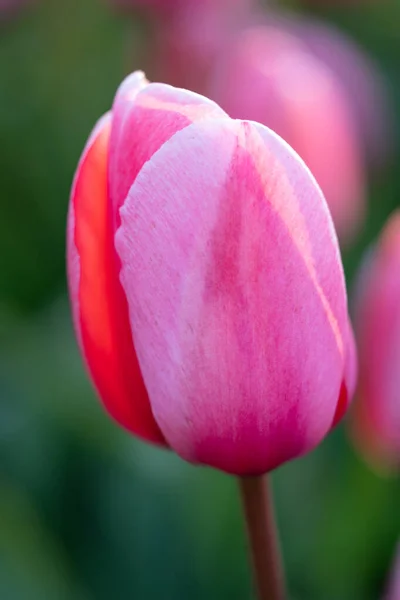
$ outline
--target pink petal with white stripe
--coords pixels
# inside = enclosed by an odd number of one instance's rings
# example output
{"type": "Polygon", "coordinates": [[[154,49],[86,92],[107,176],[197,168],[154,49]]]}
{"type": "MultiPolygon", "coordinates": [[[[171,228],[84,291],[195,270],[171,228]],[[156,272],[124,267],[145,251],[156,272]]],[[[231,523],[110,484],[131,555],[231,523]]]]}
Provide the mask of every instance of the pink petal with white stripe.
{"type": "Polygon", "coordinates": [[[345,369],[347,334],[346,295],[336,239],[328,212],[317,184],[301,160],[280,138],[260,125],[223,119],[199,121],[172,136],[142,167],[121,209],[121,226],[115,239],[122,266],[121,278],[129,306],[131,328],[140,365],[155,418],[171,447],[187,460],[204,463],[235,474],[256,474],[271,470],[283,462],[307,452],[320,442],[333,423],[345,369]]]}

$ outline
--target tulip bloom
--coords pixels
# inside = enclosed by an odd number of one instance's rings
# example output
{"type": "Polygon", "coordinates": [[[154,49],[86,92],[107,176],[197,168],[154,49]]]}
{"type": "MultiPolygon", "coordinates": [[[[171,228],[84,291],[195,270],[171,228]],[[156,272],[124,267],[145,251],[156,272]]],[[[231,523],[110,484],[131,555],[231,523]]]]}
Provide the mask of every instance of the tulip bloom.
{"type": "Polygon", "coordinates": [[[364,174],[361,148],[353,124],[346,96],[339,81],[329,69],[311,53],[298,38],[275,26],[247,27],[226,50],[216,67],[209,94],[234,118],[253,119],[263,123],[275,131],[296,150],[315,176],[324,193],[340,238],[347,242],[358,228],[364,212],[364,174]]]}
{"type": "Polygon", "coordinates": [[[82,155],[73,184],[68,218],[68,276],[75,328],[90,375],[107,410],[123,427],[151,442],[167,445],[190,462],[206,464],[238,475],[263,473],[314,448],[345,412],[355,384],[355,353],[348,319],[345,286],[336,236],[324,198],[312,175],[294,151],[274,133],[259,123],[232,120],[216,103],[194,93],[160,84],[149,84],[139,72],[127,77],[118,91],[112,109],[95,128],[82,155]]]}
{"type": "Polygon", "coordinates": [[[380,239],[364,264],[359,279],[355,303],[356,329],[360,360],[360,372],[358,396],[351,423],[355,441],[362,453],[372,464],[385,471],[398,470],[400,463],[400,281],[400,212],[396,212],[391,218],[386,226],[380,239]]]}

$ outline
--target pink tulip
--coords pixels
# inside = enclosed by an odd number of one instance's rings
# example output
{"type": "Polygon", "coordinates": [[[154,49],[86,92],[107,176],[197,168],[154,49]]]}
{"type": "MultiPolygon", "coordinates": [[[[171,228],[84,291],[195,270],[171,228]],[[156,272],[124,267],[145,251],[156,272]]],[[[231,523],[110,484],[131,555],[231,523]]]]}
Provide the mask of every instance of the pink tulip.
{"type": "Polygon", "coordinates": [[[282,136],[301,156],[313,173],[325,194],[339,236],[346,241],[351,238],[362,220],[364,209],[364,174],[360,144],[354,128],[346,96],[339,81],[325,65],[309,52],[301,41],[278,27],[261,26],[245,29],[226,50],[215,69],[210,95],[234,118],[247,118],[262,122],[282,136]]]}
{"type": "Polygon", "coordinates": [[[355,384],[356,357],[347,311],[345,286],[336,237],[325,201],[312,175],[292,149],[269,129],[257,123],[231,120],[216,103],[194,93],[160,84],[149,84],[139,72],[127,78],[117,92],[112,110],[100,121],[88,141],[77,170],[71,196],[68,225],[68,277],[75,326],[82,353],[100,397],[111,415],[128,430],[150,441],[168,445],[186,460],[241,475],[263,473],[314,448],[345,412],[355,384]]]}
{"type": "Polygon", "coordinates": [[[400,465],[400,282],[400,211],[392,216],[384,230],[382,236],[364,264],[359,279],[355,306],[357,339],[360,359],[360,371],[358,399],[354,408],[352,423],[352,431],[356,443],[363,455],[374,465],[383,470],[389,471],[398,469],[400,465]]]}

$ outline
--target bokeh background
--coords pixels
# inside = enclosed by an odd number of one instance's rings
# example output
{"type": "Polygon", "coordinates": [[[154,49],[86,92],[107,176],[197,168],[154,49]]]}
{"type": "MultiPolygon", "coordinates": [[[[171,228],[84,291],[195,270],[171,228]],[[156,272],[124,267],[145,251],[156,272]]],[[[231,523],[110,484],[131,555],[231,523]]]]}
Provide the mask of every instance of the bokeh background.
{"type": "MultiPolygon", "coordinates": [[[[103,413],[83,369],[72,331],[65,281],[65,221],[71,181],[82,147],[95,120],[109,108],[117,85],[127,72],[144,64],[151,66],[155,43],[151,22],[144,13],[117,10],[104,0],[38,0],[16,10],[0,3],[0,560],[0,598],[5,600],[214,599],[243,600],[252,596],[240,510],[234,479],[212,471],[187,465],[174,455],[145,445],[124,433],[103,413]]],[[[298,600],[370,600],[382,597],[389,566],[400,530],[400,490],[398,480],[377,475],[356,456],[343,423],[314,453],[280,469],[272,476],[284,557],[291,597],[298,600]]],[[[389,126],[394,142],[391,157],[377,172],[368,174],[367,219],[358,236],[344,251],[345,268],[351,294],[353,278],[365,251],[393,209],[400,205],[400,156],[398,152],[400,101],[400,0],[316,2],[288,2],[297,15],[318,15],[350,35],[374,58],[385,80],[393,113],[389,126]]]]}

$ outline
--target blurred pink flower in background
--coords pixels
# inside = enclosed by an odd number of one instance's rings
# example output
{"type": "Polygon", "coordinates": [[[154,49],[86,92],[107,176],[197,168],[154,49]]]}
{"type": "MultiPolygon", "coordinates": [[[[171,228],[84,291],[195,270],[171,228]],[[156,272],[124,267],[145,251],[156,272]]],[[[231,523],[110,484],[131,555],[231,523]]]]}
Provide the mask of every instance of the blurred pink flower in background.
{"type": "Polygon", "coordinates": [[[375,466],[384,471],[398,470],[400,465],[400,212],[395,212],[389,220],[375,248],[371,251],[362,268],[356,290],[355,308],[356,330],[360,362],[359,388],[350,426],[356,445],[364,456],[375,466]]]}
{"type": "Polygon", "coordinates": [[[354,343],[348,317],[345,284],[337,240],[327,205],[313,177],[295,152],[263,124],[231,120],[217,104],[200,95],[161,84],[149,84],[139,72],[128,77],[120,87],[111,112],[101,120],[90,137],[79,164],[71,195],[68,225],[68,275],[74,322],[80,346],[95,386],[108,411],[123,427],[149,441],[168,445],[185,459],[241,475],[263,473],[313,449],[343,416],[354,390],[357,364],[354,343]]]}
{"type": "Polygon", "coordinates": [[[0,19],[9,16],[28,5],[32,4],[34,0],[0,0],[0,19]]]}
{"type": "Polygon", "coordinates": [[[355,41],[333,26],[316,20],[292,19],[291,24],[292,31],[298,34],[310,50],[331,69],[341,82],[347,96],[352,118],[356,126],[358,135],[363,144],[365,155],[369,165],[379,167],[385,164],[393,151],[393,124],[394,116],[387,89],[387,84],[378,66],[355,41]]]}
{"type": "Polygon", "coordinates": [[[278,26],[248,27],[235,37],[234,41],[225,48],[216,65],[210,85],[210,95],[234,118],[250,119],[262,122],[283,137],[302,157],[319,183],[326,197],[338,234],[343,241],[349,241],[361,224],[364,212],[365,177],[361,144],[354,125],[346,94],[341,83],[332,71],[308,49],[300,39],[278,26]]]}
{"type": "Polygon", "coordinates": [[[302,18],[293,13],[273,10],[261,11],[256,0],[115,0],[113,4],[133,8],[142,8],[151,16],[155,34],[153,42],[151,62],[147,67],[154,77],[176,86],[188,88],[201,93],[208,93],[207,80],[214,62],[226,49],[232,35],[240,28],[250,25],[269,25],[296,36],[316,58],[323,62],[341,83],[342,95],[346,95],[348,110],[368,164],[380,167],[386,163],[393,150],[393,110],[390,104],[385,82],[379,68],[355,41],[335,27],[320,20],[302,18]]]}
{"type": "Polygon", "coordinates": [[[233,33],[249,18],[250,10],[254,5],[254,0],[211,0],[189,1],[171,14],[170,19],[159,21],[155,23],[156,28],[153,52],[153,65],[152,70],[154,77],[178,87],[183,87],[202,93],[206,93],[208,78],[213,64],[217,57],[223,50],[233,33]]]}
{"type": "Polygon", "coordinates": [[[387,588],[387,591],[382,600],[400,600],[400,542],[397,547],[391,571],[387,588]]]}

